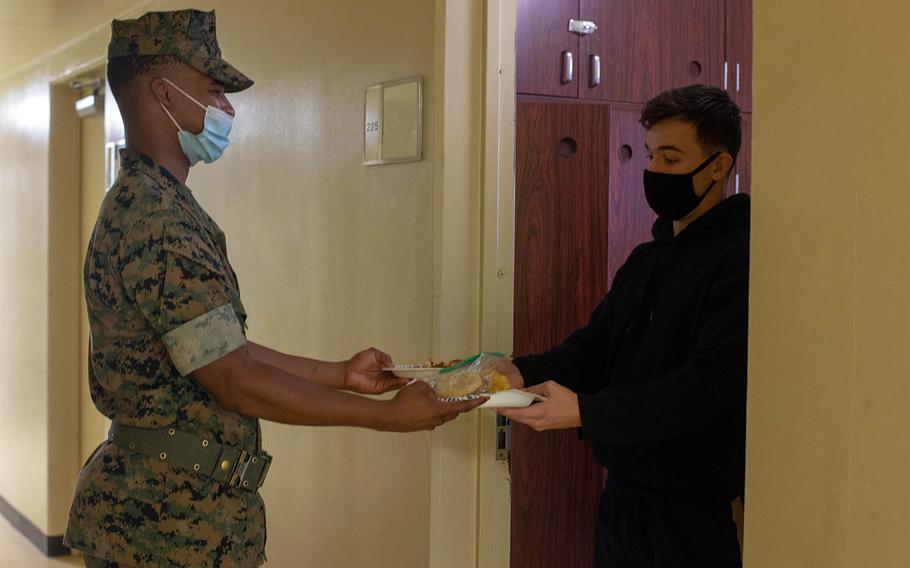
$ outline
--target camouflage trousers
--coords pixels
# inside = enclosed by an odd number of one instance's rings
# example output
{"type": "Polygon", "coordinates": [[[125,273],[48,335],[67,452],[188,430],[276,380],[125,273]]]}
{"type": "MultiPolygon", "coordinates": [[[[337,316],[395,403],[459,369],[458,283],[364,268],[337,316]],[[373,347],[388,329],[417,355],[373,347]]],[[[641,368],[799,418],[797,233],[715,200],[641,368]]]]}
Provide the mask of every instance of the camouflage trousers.
{"type": "Polygon", "coordinates": [[[83,561],[86,568],[129,568],[128,566],[107,560],[83,555],[83,561]]]}

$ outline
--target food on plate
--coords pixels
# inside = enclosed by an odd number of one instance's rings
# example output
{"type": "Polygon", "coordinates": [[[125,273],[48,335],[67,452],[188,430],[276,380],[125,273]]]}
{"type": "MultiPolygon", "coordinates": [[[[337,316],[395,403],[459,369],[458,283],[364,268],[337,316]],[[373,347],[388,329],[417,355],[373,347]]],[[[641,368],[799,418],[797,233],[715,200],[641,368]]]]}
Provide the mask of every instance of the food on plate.
{"type": "Polygon", "coordinates": [[[463,360],[461,359],[454,359],[447,361],[435,361],[431,358],[427,358],[423,365],[424,368],[435,368],[440,369],[450,367],[459,363],[463,360]]]}
{"type": "Polygon", "coordinates": [[[494,393],[511,389],[511,385],[507,377],[499,372],[494,370],[492,375],[492,379],[489,388],[489,393],[494,393]]]}
{"type": "Polygon", "coordinates": [[[459,373],[459,374],[441,375],[434,389],[437,396],[445,398],[448,397],[459,397],[474,394],[484,386],[483,380],[479,373],[459,373]]]}
{"type": "Polygon", "coordinates": [[[440,376],[435,385],[434,389],[437,396],[445,398],[450,397],[461,397],[476,394],[490,394],[511,389],[508,378],[494,370],[488,370],[481,372],[467,372],[444,374],[440,376]]]}

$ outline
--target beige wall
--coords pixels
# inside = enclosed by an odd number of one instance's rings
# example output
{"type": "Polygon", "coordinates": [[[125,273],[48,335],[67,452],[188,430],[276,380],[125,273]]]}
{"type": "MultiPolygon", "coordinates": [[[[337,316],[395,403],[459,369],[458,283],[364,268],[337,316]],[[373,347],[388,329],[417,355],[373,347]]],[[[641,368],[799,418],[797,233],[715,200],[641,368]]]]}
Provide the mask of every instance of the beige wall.
{"type": "Polygon", "coordinates": [[[910,565],[910,372],[910,240],[907,229],[910,216],[910,54],[910,4],[902,0],[868,3],[817,0],[805,2],[755,2],[755,65],[754,188],[745,553],[746,568],[831,567],[904,567],[910,565]]]}
{"type": "Polygon", "coordinates": [[[0,343],[3,347],[0,365],[0,437],[16,467],[0,468],[0,495],[40,527],[47,527],[48,433],[47,385],[48,369],[48,159],[49,90],[46,83],[37,84],[21,81],[4,81],[0,87],[0,223],[0,317],[7,325],[0,326],[0,343]]]}
{"type": "MultiPolygon", "coordinates": [[[[249,338],[282,350],[336,360],[371,344],[388,350],[400,361],[421,360],[429,354],[459,354],[479,347],[480,123],[483,63],[481,2],[450,3],[419,0],[254,3],[224,0],[195,3],[199,9],[217,8],[219,35],[226,58],[258,82],[250,91],[230,96],[237,112],[231,147],[219,163],[194,168],[187,183],[227,234],[229,251],[250,317],[249,338]],[[425,76],[424,161],[416,163],[365,168],[361,164],[363,90],[369,84],[413,75],[425,76]],[[438,34],[451,18],[458,26],[448,37],[438,34]],[[454,150],[447,162],[442,160],[442,148],[454,150]],[[444,95],[436,88],[451,76],[444,95]]],[[[476,555],[476,481],[462,482],[464,472],[476,476],[479,412],[451,425],[449,433],[394,436],[352,429],[295,428],[268,424],[264,427],[265,446],[277,457],[263,492],[269,517],[268,557],[275,566],[462,566],[476,555]]],[[[68,502],[55,497],[71,490],[74,471],[62,471],[60,481],[48,481],[48,458],[61,444],[60,431],[50,431],[57,387],[48,372],[51,347],[48,324],[53,278],[49,271],[50,201],[54,194],[49,185],[49,84],[103,61],[109,30],[105,24],[0,84],[0,268],[17,273],[0,277],[0,304],[5,325],[0,328],[0,443],[16,456],[17,468],[0,468],[0,494],[48,534],[62,534],[68,502]]],[[[144,2],[139,11],[180,8],[177,1],[144,2]]],[[[78,449],[78,429],[71,423],[70,435],[78,449]]],[[[72,216],[78,220],[78,205],[70,204],[72,216]]],[[[78,409],[78,390],[69,405],[78,409]]],[[[78,339],[78,325],[68,330],[78,339]]]]}

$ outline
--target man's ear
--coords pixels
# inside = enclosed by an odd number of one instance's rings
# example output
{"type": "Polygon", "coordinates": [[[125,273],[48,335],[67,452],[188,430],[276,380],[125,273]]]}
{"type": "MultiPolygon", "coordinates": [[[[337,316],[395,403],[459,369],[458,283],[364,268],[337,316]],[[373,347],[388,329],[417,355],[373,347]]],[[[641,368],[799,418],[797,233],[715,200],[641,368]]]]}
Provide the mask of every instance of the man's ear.
{"type": "Polygon", "coordinates": [[[150,81],[148,86],[156,100],[161,104],[168,108],[170,108],[172,104],[170,87],[167,82],[159,78],[155,78],[150,81]]]}
{"type": "Polygon", "coordinates": [[[734,161],[732,155],[726,152],[722,152],[715,161],[711,170],[711,177],[715,180],[720,180],[731,174],[734,161]]]}

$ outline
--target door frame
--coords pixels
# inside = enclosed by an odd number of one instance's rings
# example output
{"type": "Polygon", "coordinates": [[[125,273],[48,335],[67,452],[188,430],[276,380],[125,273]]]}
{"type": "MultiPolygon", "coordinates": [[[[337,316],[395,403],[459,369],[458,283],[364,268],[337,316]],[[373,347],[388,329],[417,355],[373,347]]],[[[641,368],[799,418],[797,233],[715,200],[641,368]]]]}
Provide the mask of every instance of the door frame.
{"type": "MultiPolygon", "coordinates": [[[[483,210],[481,322],[481,337],[484,348],[511,354],[513,348],[515,233],[516,59],[516,0],[487,1],[483,168],[483,210]]],[[[495,415],[483,413],[481,428],[478,515],[478,568],[506,568],[510,565],[511,501],[509,464],[495,459],[496,433],[495,415]]]]}
{"type": "MultiPolygon", "coordinates": [[[[438,27],[434,92],[435,163],[434,168],[434,286],[433,357],[448,358],[483,349],[512,352],[513,270],[514,259],[515,35],[516,0],[456,2],[437,0],[438,27]]],[[[433,432],[430,438],[430,568],[509,568],[510,512],[508,464],[495,459],[496,415],[487,411],[471,412],[433,432]]]]}
{"type": "MultiPolygon", "coordinates": [[[[81,432],[80,383],[80,309],[82,251],[80,244],[81,200],[81,124],[74,107],[77,96],[68,82],[99,67],[105,59],[95,58],[51,78],[49,83],[50,113],[48,136],[48,343],[47,347],[48,437],[48,474],[47,529],[49,535],[63,534],[72,497],[72,491],[82,463],[80,455],[81,432]]],[[[52,556],[69,553],[62,547],[49,552],[52,556]]]]}

